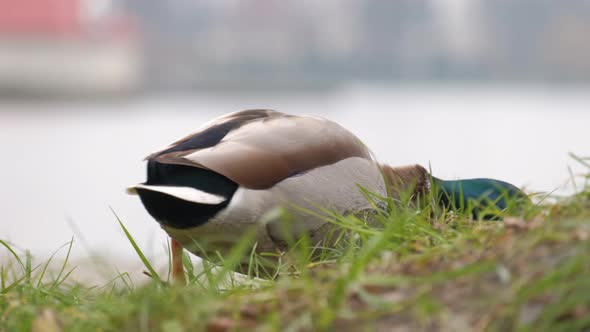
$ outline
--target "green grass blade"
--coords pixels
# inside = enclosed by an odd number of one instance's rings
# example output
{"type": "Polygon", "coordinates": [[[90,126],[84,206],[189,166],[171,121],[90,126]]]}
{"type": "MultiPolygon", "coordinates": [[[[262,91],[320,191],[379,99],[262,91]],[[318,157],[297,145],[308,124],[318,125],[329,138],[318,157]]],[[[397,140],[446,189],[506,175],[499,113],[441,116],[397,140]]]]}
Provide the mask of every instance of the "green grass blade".
{"type": "Polygon", "coordinates": [[[164,284],[162,280],[156,271],[149,262],[149,261],[137,244],[133,237],[113,209],[111,208],[112,212],[119,223],[127,238],[133,247],[135,251],[143,263],[146,268],[149,272],[153,280],[160,284],[164,284]]]}
{"type": "Polygon", "coordinates": [[[1,244],[9,251],[19,264],[24,272],[26,272],[25,264],[22,261],[18,255],[6,241],[0,240],[0,244],[1,244]]]}

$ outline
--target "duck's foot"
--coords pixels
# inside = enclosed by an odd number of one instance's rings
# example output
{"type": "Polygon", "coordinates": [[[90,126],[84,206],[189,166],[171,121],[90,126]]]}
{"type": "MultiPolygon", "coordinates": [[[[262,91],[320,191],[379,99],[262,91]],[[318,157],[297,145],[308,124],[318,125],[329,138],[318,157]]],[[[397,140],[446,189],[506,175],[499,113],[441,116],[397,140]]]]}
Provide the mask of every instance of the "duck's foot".
{"type": "Polygon", "coordinates": [[[175,283],[182,285],[186,284],[183,262],[183,248],[181,244],[175,240],[176,239],[171,238],[172,263],[172,277],[175,283]]]}

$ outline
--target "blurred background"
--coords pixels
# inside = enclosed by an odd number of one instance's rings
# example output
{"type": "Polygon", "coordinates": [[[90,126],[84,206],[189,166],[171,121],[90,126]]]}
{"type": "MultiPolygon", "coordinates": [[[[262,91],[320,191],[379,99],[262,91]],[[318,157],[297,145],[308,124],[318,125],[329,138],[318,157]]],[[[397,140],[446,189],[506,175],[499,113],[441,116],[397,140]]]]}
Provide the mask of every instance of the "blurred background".
{"type": "Polygon", "coordinates": [[[509,181],[531,192],[570,194],[576,187],[568,178],[584,170],[568,157],[568,151],[588,156],[590,145],[590,0],[504,0],[333,0],[311,1],[257,0],[0,0],[0,212],[0,238],[44,258],[74,235],[77,240],[73,255],[82,258],[94,253],[132,260],[134,254],[108,206],[114,209],[150,256],[163,259],[166,237],[135,197],[125,196],[124,187],[144,180],[143,156],[192,131],[212,117],[247,108],[271,108],[290,113],[320,115],[338,121],[365,141],[382,161],[397,165],[416,163],[432,167],[434,175],[445,178],[493,177],[509,181]]]}

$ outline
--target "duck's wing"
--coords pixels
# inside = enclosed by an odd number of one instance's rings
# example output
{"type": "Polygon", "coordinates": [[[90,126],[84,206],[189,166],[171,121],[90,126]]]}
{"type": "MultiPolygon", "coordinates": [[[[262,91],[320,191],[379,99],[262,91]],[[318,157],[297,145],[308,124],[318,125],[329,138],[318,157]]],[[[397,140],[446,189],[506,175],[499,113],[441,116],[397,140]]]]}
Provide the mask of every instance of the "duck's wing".
{"type": "Polygon", "coordinates": [[[290,115],[270,110],[247,110],[229,114],[211,121],[197,132],[174,143],[170,146],[147,157],[147,159],[161,163],[185,165],[208,169],[220,174],[247,188],[254,189],[263,189],[268,188],[290,176],[305,172],[318,167],[331,164],[350,157],[372,158],[369,150],[357,137],[336,123],[321,118],[290,115]]]}

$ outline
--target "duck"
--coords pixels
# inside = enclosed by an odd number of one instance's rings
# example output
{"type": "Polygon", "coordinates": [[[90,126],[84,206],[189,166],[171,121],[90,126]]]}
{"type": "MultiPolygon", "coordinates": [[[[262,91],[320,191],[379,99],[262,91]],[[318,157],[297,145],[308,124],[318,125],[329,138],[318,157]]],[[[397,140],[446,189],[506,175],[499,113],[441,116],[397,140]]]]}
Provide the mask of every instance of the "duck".
{"type": "Polygon", "coordinates": [[[252,109],[225,114],[204,124],[193,133],[147,156],[147,181],[127,188],[129,194],[138,195],[147,212],[156,220],[171,239],[173,279],[184,283],[182,256],[184,249],[200,257],[216,253],[227,253],[246,232],[253,232],[256,252],[271,252],[284,251],[289,237],[297,238],[306,233],[314,244],[331,245],[327,234],[333,234],[334,225],[325,218],[326,211],[344,214],[381,208],[384,202],[367,199],[367,191],[378,197],[399,198],[400,193],[411,189],[417,196],[440,187],[440,203],[450,207],[458,201],[478,198],[484,194],[502,206],[506,201],[496,199],[508,191],[509,196],[523,194],[519,189],[507,183],[491,179],[476,179],[456,181],[447,181],[432,177],[426,169],[419,165],[395,167],[379,163],[370,149],[354,134],[337,123],[320,117],[293,115],[267,109],[252,109]],[[287,213],[293,222],[286,227],[276,209],[287,213]]]}

